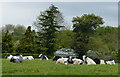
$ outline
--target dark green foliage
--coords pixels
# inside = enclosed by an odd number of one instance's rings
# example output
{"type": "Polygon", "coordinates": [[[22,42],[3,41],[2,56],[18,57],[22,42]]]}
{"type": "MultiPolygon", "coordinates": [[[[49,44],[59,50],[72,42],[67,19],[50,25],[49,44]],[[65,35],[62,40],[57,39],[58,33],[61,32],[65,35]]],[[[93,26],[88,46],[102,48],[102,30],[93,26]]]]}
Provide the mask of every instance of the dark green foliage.
{"type": "Polygon", "coordinates": [[[85,14],[80,17],[76,16],[78,17],[73,17],[73,21],[71,22],[73,22],[73,26],[74,30],[72,31],[77,32],[83,33],[88,35],[94,33],[95,30],[99,27],[100,27],[100,25],[104,23],[101,17],[97,16],[96,16],[93,14],[87,14],[89,15],[85,14]]]}
{"type": "Polygon", "coordinates": [[[60,32],[55,35],[57,35],[56,40],[57,38],[57,45],[59,46],[58,49],[63,48],[72,48],[73,47],[74,39],[74,32],[71,30],[64,30],[60,31],[60,32]]]}
{"type": "MultiPolygon", "coordinates": [[[[99,43],[95,46],[93,46],[95,50],[96,50],[100,53],[104,53],[100,55],[106,56],[104,55],[108,55],[112,56],[113,59],[117,59],[118,54],[117,56],[118,52],[118,28],[116,27],[104,26],[99,28],[98,28],[95,33],[95,36],[92,37],[95,38],[94,41],[96,40],[97,43],[99,43]],[[95,37],[97,37],[102,41],[100,41],[95,37]]],[[[93,42],[93,45],[97,44],[93,42]]]]}
{"type": "Polygon", "coordinates": [[[12,40],[12,36],[13,35],[9,34],[8,30],[5,34],[5,35],[2,36],[2,53],[10,53],[14,52],[14,45],[12,40]]]}
{"type": "Polygon", "coordinates": [[[62,18],[63,20],[62,15],[58,9],[58,8],[53,5],[52,5],[49,7],[50,8],[42,12],[41,13],[38,17],[37,20],[34,24],[37,28],[39,32],[39,38],[40,36],[39,41],[40,42],[43,44],[42,47],[46,54],[52,55],[53,53],[56,49],[56,38],[54,37],[56,37],[55,33],[59,31],[58,30],[62,27],[64,27],[60,25],[62,22],[62,18]]]}
{"type": "Polygon", "coordinates": [[[18,52],[16,53],[34,53],[35,49],[34,45],[35,47],[34,42],[34,36],[32,30],[31,32],[31,27],[29,26],[26,31],[23,38],[22,37],[22,41],[21,39],[20,42],[18,46],[16,51],[18,52]]]}
{"type": "Polygon", "coordinates": [[[85,54],[86,51],[90,49],[88,48],[89,38],[94,32],[99,26],[100,28],[100,25],[104,23],[101,17],[97,16],[96,16],[93,14],[87,14],[89,15],[85,14],[84,15],[80,17],[76,16],[78,17],[73,17],[73,21],[72,19],[73,25],[73,29],[74,27],[73,32],[77,33],[76,34],[75,37],[76,39],[75,40],[74,47],[73,47],[80,55],[80,56],[85,54]]]}

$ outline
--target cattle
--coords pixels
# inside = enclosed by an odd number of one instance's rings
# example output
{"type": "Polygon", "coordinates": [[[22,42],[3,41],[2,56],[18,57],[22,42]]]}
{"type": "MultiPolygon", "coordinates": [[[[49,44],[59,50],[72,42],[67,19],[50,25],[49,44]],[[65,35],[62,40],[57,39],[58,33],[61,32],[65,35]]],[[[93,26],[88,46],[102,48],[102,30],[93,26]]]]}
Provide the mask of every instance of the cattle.
{"type": "Polygon", "coordinates": [[[27,60],[29,58],[27,56],[23,56],[23,60],[27,60]]]}
{"type": "Polygon", "coordinates": [[[83,60],[75,58],[72,58],[70,55],[69,58],[63,58],[63,57],[58,59],[56,62],[56,64],[65,64],[65,65],[69,64],[73,64],[78,65],[83,64],[83,60]]]}
{"type": "Polygon", "coordinates": [[[109,61],[106,61],[106,64],[111,64],[109,65],[115,64],[115,61],[113,60],[109,61]]]}
{"type": "Polygon", "coordinates": [[[32,56],[23,56],[23,60],[34,60],[34,57],[32,56]]]}
{"type": "Polygon", "coordinates": [[[60,58],[56,61],[56,64],[63,64],[67,65],[68,64],[67,60],[69,59],[67,58],[62,58],[64,57],[60,58]]]}
{"type": "Polygon", "coordinates": [[[22,55],[16,55],[18,56],[13,56],[10,60],[10,62],[19,63],[21,63],[23,59],[22,55]]]}
{"type": "Polygon", "coordinates": [[[100,64],[106,64],[106,61],[104,60],[100,60],[100,64]]]}
{"type": "Polygon", "coordinates": [[[69,64],[73,64],[74,61],[73,61],[71,56],[70,55],[67,61],[69,64]]]}
{"type": "Polygon", "coordinates": [[[90,58],[84,55],[83,54],[83,59],[84,63],[83,64],[91,65],[91,64],[95,65],[96,63],[90,58]]]}
{"type": "Polygon", "coordinates": [[[100,64],[100,59],[96,58],[94,59],[93,59],[96,64],[100,64]]]}
{"type": "Polygon", "coordinates": [[[62,56],[62,58],[66,63],[68,60],[68,58],[63,58],[62,56]]]}
{"type": "Polygon", "coordinates": [[[73,60],[73,64],[79,64],[77,65],[82,64],[83,64],[83,60],[75,58],[73,59],[71,60],[73,60]]]}
{"type": "Polygon", "coordinates": [[[7,55],[4,57],[10,60],[13,56],[14,55],[7,55]]]}
{"type": "Polygon", "coordinates": [[[59,56],[54,56],[53,59],[53,61],[56,61],[60,58],[62,57],[59,56]]]}
{"type": "Polygon", "coordinates": [[[41,59],[39,60],[49,60],[48,57],[42,54],[41,53],[38,57],[41,59]]]}

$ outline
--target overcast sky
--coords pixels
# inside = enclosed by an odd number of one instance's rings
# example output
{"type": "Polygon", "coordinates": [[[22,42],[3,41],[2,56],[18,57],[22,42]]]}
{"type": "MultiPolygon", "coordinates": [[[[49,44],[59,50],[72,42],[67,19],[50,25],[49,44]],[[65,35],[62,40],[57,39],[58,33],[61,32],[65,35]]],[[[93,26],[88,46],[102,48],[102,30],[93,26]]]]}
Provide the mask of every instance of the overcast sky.
{"type": "Polygon", "coordinates": [[[53,4],[59,8],[59,9],[63,14],[65,20],[68,26],[72,28],[72,22],[71,22],[73,17],[78,16],[82,16],[84,14],[92,14],[92,13],[103,18],[105,22],[103,25],[105,26],[109,25],[107,26],[116,26],[117,28],[118,24],[118,2],[3,2],[5,3],[1,3],[2,7],[1,7],[2,12],[0,12],[1,17],[2,17],[0,22],[3,27],[6,24],[12,24],[16,25],[19,24],[27,26],[32,25],[33,21],[35,21],[37,16],[40,14],[40,11],[43,11],[47,9],[52,4],[53,4]]]}

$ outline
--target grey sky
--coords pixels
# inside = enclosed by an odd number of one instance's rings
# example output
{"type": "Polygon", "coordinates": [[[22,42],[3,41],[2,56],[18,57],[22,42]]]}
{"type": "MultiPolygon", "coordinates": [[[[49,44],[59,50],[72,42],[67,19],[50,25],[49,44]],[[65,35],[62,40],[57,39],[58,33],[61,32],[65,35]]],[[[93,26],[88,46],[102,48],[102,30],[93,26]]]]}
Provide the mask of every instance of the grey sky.
{"type": "Polygon", "coordinates": [[[40,11],[44,11],[46,9],[52,4],[53,4],[59,8],[59,9],[63,14],[65,20],[70,27],[72,26],[72,22],[71,22],[73,17],[78,16],[80,16],[84,14],[90,14],[94,13],[95,15],[100,16],[104,19],[105,23],[104,25],[114,26],[118,26],[118,3],[116,2],[5,2],[1,4],[2,6],[2,12],[0,12],[0,15],[2,15],[1,21],[2,19],[2,24],[0,25],[4,26],[6,24],[19,24],[27,26],[32,25],[33,21],[35,21],[37,16],[40,14],[40,11]]]}
{"type": "Polygon", "coordinates": [[[0,2],[29,2],[27,1],[32,2],[118,2],[120,0],[0,0],[0,2]]]}

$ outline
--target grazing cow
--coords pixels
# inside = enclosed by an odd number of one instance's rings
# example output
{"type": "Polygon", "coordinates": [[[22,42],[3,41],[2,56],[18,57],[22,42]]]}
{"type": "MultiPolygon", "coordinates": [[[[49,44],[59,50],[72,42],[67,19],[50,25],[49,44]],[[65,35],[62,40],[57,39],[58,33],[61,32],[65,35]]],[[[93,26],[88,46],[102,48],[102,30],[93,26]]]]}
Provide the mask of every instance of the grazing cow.
{"type": "Polygon", "coordinates": [[[60,58],[62,57],[59,56],[54,56],[53,59],[53,61],[56,61],[60,58]]]}
{"type": "Polygon", "coordinates": [[[94,61],[96,64],[100,64],[100,60],[97,58],[95,58],[94,61]]]}
{"type": "Polygon", "coordinates": [[[48,60],[48,57],[42,54],[40,54],[39,57],[41,60],[48,60]]]}
{"type": "Polygon", "coordinates": [[[73,60],[73,64],[83,64],[83,61],[81,59],[73,58],[75,59],[71,59],[73,60]]]}
{"type": "Polygon", "coordinates": [[[23,56],[23,60],[34,60],[33,56],[23,56]]]}
{"type": "Polygon", "coordinates": [[[84,64],[91,65],[92,64],[96,64],[92,59],[84,55],[83,56],[84,64]]]}
{"type": "Polygon", "coordinates": [[[111,65],[116,63],[114,62],[116,61],[112,60],[110,61],[106,61],[106,63],[111,65]]]}
{"type": "Polygon", "coordinates": [[[13,56],[10,60],[10,62],[19,63],[21,63],[23,59],[22,56],[23,55],[16,55],[18,56],[13,56]]]}
{"type": "Polygon", "coordinates": [[[4,57],[10,60],[13,56],[14,55],[7,55],[4,57]]]}

